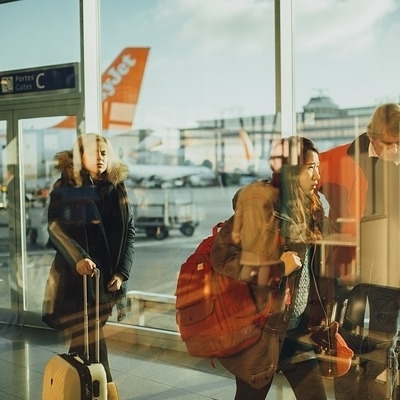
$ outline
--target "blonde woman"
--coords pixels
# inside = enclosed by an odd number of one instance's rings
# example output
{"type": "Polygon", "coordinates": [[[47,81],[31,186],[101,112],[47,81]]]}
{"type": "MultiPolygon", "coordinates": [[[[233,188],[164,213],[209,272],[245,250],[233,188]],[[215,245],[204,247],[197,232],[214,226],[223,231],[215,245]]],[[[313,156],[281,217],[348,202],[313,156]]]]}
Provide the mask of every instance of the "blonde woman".
{"type": "MultiPolygon", "coordinates": [[[[56,325],[71,335],[70,353],[85,353],[83,338],[83,308],[82,275],[93,276],[94,267],[100,269],[100,362],[104,365],[107,377],[108,400],[119,400],[118,391],[112,378],[108,359],[107,348],[102,329],[116,304],[124,297],[133,262],[135,232],[133,222],[133,217],[124,183],[128,170],[126,165],[117,160],[109,140],[98,134],[86,134],[78,138],[71,151],[64,151],[56,154],[57,168],[62,174],[56,182],[51,192],[48,214],[48,229],[51,242],[57,252],[52,267],[59,275],[60,281],[55,302],[55,314],[61,318],[64,323],[56,325]]],[[[89,311],[89,320],[93,321],[94,311],[94,288],[88,288],[89,311]]],[[[90,354],[94,354],[94,334],[93,323],[89,323],[90,354]]],[[[54,328],[53,321],[44,317],[44,321],[54,328]]],[[[93,286],[92,278],[87,280],[93,286]]]]}

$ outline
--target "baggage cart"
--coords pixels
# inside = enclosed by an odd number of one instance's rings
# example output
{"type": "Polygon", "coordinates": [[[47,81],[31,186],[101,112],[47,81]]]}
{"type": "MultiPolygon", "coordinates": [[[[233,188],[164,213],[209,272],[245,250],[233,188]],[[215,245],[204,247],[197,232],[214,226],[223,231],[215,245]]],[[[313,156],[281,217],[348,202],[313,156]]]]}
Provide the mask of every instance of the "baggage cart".
{"type": "Polygon", "coordinates": [[[174,229],[179,230],[184,236],[192,236],[199,223],[197,208],[192,199],[192,192],[181,189],[145,189],[140,188],[134,189],[131,198],[134,214],[135,228],[139,231],[145,232],[147,237],[162,240],[169,236],[169,232],[174,229]]]}

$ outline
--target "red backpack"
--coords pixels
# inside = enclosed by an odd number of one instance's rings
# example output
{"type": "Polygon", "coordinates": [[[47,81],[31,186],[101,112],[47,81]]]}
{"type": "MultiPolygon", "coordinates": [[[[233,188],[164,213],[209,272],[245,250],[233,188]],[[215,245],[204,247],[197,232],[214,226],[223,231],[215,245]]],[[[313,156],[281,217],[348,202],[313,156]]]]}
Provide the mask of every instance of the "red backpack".
{"type": "Polygon", "coordinates": [[[213,357],[219,358],[232,355],[250,346],[258,341],[271,308],[271,301],[262,312],[258,311],[247,283],[218,273],[212,269],[210,259],[210,251],[219,230],[223,223],[219,223],[212,229],[212,235],[202,241],[192,255],[182,264],[178,277],[176,292],[176,319],[182,340],[184,341],[189,354],[193,356],[206,358],[213,357]]]}

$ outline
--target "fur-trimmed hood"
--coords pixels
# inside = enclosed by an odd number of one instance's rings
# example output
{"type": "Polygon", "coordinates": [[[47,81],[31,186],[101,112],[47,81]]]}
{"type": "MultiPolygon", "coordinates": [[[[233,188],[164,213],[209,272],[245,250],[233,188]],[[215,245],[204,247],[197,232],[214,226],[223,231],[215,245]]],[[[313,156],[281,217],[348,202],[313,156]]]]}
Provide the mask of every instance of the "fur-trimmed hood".
{"type": "MultiPolygon", "coordinates": [[[[69,150],[65,150],[67,151],[62,151],[56,154],[55,158],[56,164],[55,168],[60,171],[63,176],[68,182],[70,184],[74,186],[82,186],[82,171],[84,171],[83,165],[80,170],[74,169],[73,156],[73,152],[69,150]]],[[[128,178],[128,167],[125,163],[118,161],[114,161],[111,167],[107,169],[106,176],[107,181],[108,181],[114,185],[121,183],[128,178]]]]}

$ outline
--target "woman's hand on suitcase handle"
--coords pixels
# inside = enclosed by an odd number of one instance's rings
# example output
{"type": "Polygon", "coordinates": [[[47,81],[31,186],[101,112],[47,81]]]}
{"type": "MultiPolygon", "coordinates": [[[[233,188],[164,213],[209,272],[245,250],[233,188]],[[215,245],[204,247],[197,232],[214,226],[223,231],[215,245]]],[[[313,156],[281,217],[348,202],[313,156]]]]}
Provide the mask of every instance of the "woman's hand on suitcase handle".
{"type": "Polygon", "coordinates": [[[123,278],[121,274],[115,273],[112,277],[107,286],[108,289],[111,293],[120,289],[123,281],[123,278]]]}
{"type": "Polygon", "coordinates": [[[302,267],[302,265],[300,257],[299,257],[297,252],[291,251],[286,251],[280,256],[281,261],[283,261],[285,266],[285,270],[284,275],[287,276],[289,275],[296,270],[302,267]]]}
{"type": "Polygon", "coordinates": [[[85,258],[81,260],[76,264],[76,270],[78,274],[82,275],[86,275],[93,276],[96,265],[92,260],[88,258],[85,258]]]}

